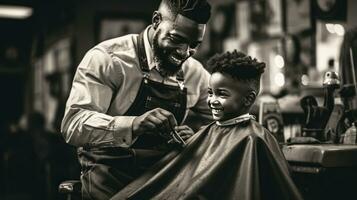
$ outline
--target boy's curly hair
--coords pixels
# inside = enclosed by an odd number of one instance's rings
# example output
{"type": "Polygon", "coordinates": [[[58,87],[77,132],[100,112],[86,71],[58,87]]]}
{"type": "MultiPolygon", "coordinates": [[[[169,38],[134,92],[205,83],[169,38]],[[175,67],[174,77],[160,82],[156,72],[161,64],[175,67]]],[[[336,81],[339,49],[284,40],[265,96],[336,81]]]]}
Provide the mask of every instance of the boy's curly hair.
{"type": "Polygon", "coordinates": [[[226,52],[221,54],[217,54],[209,59],[207,63],[208,67],[212,73],[218,72],[226,74],[237,80],[243,81],[247,83],[258,93],[260,89],[260,80],[261,76],[264,72],[265,66],[266,66],[264,62],[258,62],[255,58],[253,59],[245,54],[236,50],[232,52],[226,52]]]}

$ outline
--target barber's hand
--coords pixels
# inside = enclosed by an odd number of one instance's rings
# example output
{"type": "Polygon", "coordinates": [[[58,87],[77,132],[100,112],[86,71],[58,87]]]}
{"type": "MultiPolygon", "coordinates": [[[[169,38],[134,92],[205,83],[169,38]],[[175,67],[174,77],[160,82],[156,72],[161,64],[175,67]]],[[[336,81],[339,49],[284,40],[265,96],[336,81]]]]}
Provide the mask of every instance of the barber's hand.
{"type": "Polygon", "coordinates": [[[159,133],[170,133],[171,129],[171,127],[173,127],[177,126],[177,122],[173,114],[170,112],[160,108],[156,108],[147,112],[142,115],[135,118],[132,125],[133,134],[134,136],[138,136],[144,133],[150,133],[148,132],[159,133]]]}
{"type": "Polygon", "coordinates": [[[176,126],[175,129],[176,131],[184,141],[185,141],[190,138],[190,137],[194,135],[194,131],[188,126],[187,125],[184,125],[180,126],[176,126]]]}

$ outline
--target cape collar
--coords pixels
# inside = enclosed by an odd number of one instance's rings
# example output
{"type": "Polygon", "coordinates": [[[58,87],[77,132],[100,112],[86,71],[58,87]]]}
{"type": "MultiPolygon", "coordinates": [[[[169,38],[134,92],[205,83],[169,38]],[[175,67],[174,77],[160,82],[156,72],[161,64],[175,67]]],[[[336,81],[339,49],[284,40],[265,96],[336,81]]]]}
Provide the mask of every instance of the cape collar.
{"type": "Polygon", "coordinates": [[[255,117],[254,116],[249,114],[250,113],[246,113],[246,114],[241,115],[237,117],[227,120],[222,122],[216,121],[216,124],[219,126],[228,126],[238,124],[246,121],[251,119],[255,120],[255,117]]]}

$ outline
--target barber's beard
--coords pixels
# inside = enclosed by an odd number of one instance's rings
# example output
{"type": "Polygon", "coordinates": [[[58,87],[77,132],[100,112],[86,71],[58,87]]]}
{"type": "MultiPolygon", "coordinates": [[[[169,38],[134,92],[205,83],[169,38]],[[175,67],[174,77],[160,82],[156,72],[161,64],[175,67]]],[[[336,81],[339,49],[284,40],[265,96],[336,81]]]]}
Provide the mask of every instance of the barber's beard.
{"type": "Polygon", "coordinates": [[[172,51],[174,51],[174,49],[163,49],[163,48],[159,46],[158,39],[159,35],[161,31],[160,30],[154,35],[153,40],[153,48],[154,58],[157,65],[158,69],[163,76],[170,76],[174,75],[181,69],[182,63],[180,65],[176,65],[170,62],[169,59],[168,59],[172,51]]]}

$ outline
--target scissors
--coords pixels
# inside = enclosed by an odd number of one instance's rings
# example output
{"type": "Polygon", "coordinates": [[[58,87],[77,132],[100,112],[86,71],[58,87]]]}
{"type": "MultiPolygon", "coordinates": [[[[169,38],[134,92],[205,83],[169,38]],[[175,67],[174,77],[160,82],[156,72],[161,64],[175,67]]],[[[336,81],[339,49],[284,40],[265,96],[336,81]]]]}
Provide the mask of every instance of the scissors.
{"type": "Polygon", "coordinates": [[[186,144],[185,142],[178,133],[173,127],[170,123],[171,132],[170,130],[170,135],[172,139],[168,141],[168,143],[172,143],[173,142],[180,145],[180,147],[184,147],[186,144]]]}

